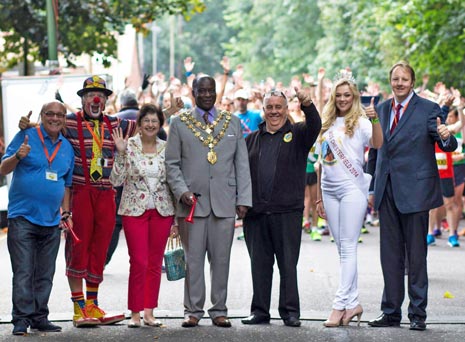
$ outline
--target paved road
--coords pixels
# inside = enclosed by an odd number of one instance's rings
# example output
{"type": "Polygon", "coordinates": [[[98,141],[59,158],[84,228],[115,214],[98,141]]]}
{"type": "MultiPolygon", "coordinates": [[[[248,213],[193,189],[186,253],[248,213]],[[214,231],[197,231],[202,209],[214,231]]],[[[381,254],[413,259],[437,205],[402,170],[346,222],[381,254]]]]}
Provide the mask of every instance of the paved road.
{"type": "MultiPolygon", "coordinates": [[[[144,341],[286,341],[417,341],[421,338],[425,341],[435,341],[462,342],[465,338],[465,268],[463,264],[465,257],[465,240],[462,247],[453,249],[447,246],[446,238],[437,239],[437,245],[430,248],[428,258],[430,282],[430,291],[428,311],[428,330],[424,332],[415,332],[408,330],[408,321],[405,316],[401,328],[376,329],[368,327],[366,322],[379,314],[379,306],[382,290],[382,278],[379,260],[379,228],[369,227],[370,234],[363,235],[363,243],[359,244],[359,284],[360,300],[365,310],[361,327],[335,328],[329,329],[322,326],[331,308],[331,302],[338,285],[338,259],[335,245],[325,236],[321,242],[312,242],[308,235],[304,234],[299,265],[299,281],[303,326],[299,329],[284,327],[276,310],[277,306],[279,275],[275,270],[272,305],[272,325],[252,327],[240,324],[240,318],[248,315],[251,296],[251,281],[249,261],[244,241],[235,240],[233,246],[228,301],[229,311],[234,326],[230,329],[223,329],[212,326],[208,317],[202,320],[199,328],[191,329],[181,328],[183,285],[182,281],[169,282],[163,276],[159,304],[156,314],[166,325],[162,328],[127,329],[126,322],[113,326],[88,329],[78,329],[71,327],[72,305],[64,270],[63,243],[60,248],[54,286],[50,302],[50,318],[63,326],[63,332],[46,334],[32,332],[28,335],[38,340],[69,341],[125,341],[129,340],[144,341]],[[446,290],[455,298],[443,298],[446,290]]],[[[130,313],[126,310],[128,266],[128,259],[125,241],[122,233],[120,243],[112,261],[105,271],[105,278],[100,290],[100,302],[105,311],[130,313]]],[[[0,341],[14,341],[20,338],[11,336],[11,271],[5,237],[0,235],[0,315],[0,341]]],[[[236,236],[240,233],[241,229],[237,229],[236,236]]],[[[208,268],[205,274],[208,280],[208,268]]],[[[405,303],[403,310],[407,311],[405,303]]]]}

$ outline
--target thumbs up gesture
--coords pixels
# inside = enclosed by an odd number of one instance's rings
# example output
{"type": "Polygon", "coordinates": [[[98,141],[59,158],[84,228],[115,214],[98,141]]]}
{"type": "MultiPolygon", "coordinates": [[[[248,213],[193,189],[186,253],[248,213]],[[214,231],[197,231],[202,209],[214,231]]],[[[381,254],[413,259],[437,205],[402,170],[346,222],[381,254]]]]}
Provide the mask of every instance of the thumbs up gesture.
{"type": "Polygon", "coordinates": [[[371,101],[369,106],[365,108],[365,111],[368,118],[373,121],[374,119],[375,121],[378,117],[378,115],[376,111],[374,103],[375,97],[371,97],[371,101]]]}
{"type": "Polygon", "coordinates": [[[29,128],[30,120],[31,114],[32,116],[32,111],[28,111],[30,112],[26,115],[28,116],[22,116],[20,119],[19,125],[18,125],[21,130],[23,130],[29,128]]]}
{"type": "Polygon", "coordinates": [[[16,157],[19,161],[20,160],[26,157],[29,153],[31,149],[31,147],[28,143],[28,139],[30,138],[26,134],[23,142],[20,146],[16,153],[16,157]]]}
{"type": "Polygon", "coordinates": [[[449,139],[450,135],[450,133],[448,129],[445,125],[441,123],[441,120],[438,116],[437,119],[437,130],[438,134],[442,140],[446,140],[449,139]]]}

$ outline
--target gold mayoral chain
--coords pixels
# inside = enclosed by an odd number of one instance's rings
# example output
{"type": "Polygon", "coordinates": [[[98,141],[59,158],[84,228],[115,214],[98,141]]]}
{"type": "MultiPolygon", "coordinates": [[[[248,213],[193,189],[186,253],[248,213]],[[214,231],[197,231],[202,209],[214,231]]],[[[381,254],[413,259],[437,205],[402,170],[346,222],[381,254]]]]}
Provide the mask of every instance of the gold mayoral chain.
{"type": "Polygon", "coordinates": [[[204,124],[198,120],[192,115],[193,111],[188,111],[180,114],[180,120],[193,132],[194,136],[198,138],[202,143],[202,144],[210,149],[207,155],[207,159],[209,163],[213,165],[217,162],[217,155],[213,148],[219,143],[224,136],[227,129],[231,120],[231,113],[225,111],[221,111],[217,117],[212,123],[208,124],[204,124]],[[216,136],[213,136],[214,128],[224,119],[223,125],[222,127],[216,136]]]}

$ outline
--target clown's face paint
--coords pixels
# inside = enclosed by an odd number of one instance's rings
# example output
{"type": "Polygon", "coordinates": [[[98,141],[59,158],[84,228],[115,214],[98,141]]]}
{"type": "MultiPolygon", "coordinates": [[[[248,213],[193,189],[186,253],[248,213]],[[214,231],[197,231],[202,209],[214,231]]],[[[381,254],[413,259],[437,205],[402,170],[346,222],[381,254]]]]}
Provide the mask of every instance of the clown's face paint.
{"type": "Polygon", "coordinates": [[[82,96],[82,106],[85,112],[90,116],[95,119],[99,117],[103,112],[105,108],[105,104],[107,99],[106,95],[102,92],[95,91],[93,92],[89,92],[82,96]]]}

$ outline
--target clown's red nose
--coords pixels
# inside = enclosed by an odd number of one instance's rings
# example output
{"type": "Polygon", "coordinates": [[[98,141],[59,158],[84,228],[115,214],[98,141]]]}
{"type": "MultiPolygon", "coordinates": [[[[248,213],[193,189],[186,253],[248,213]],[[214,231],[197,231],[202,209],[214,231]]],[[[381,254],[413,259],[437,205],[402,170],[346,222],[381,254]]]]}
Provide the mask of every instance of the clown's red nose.
{"type": "Polygon", "coordinates": [[[96,104],[99,104],[101,101],[100,97],[96,96],[93,98],[93,102],[96,104]]]}

